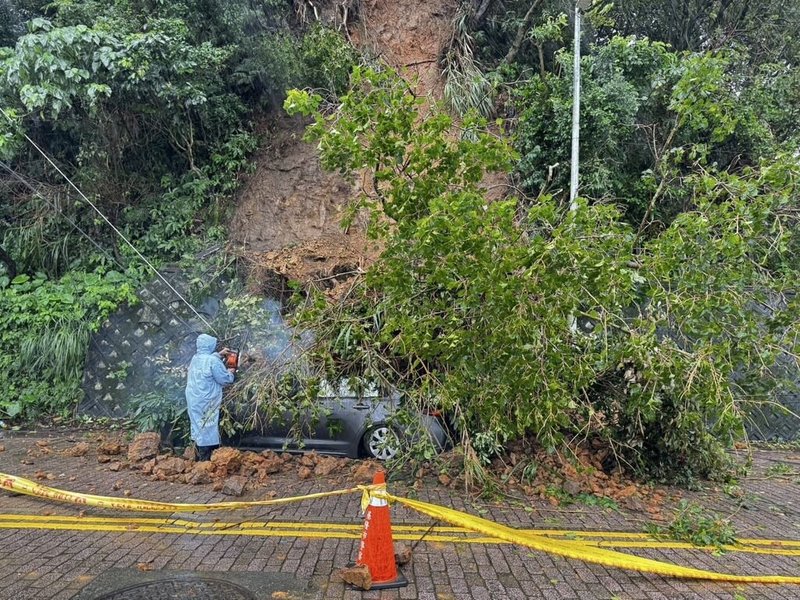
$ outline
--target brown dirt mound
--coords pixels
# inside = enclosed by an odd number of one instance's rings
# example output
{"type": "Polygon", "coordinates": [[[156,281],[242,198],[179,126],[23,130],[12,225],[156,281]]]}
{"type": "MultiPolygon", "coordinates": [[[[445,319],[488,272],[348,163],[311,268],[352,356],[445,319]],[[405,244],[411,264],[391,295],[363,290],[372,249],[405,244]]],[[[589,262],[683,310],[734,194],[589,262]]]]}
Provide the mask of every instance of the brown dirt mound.
{"type": "MultiPolygon", "coordinates": [[[[267,124],[268,144],[262,148],[256,158],[256,171],[248,180],[240,193],[237,208],[231,223],[232,240],[247,252],[268,252],[275,251],[327,236],[347,237],[339,225],[341,210],[352,193],[352,186],[337,174],[322,171],[315,147],[301,140],[306,123],[301,120],[282,116],[267,124]]],[[[360,232],[356,226],[351,233],[357,237],[360,232]]]]}
{"type": "Polygon", "coordinates": [[[324,172],[321,168],[315,146],[302,141],[305,121],[282,116],[267,124],[269,142],[256,157],[257,169],[243,187],[230,228],[234,245],[251,265],[251,281],[264,292],[280,296],[286,279],[316,285],[334,295],[339,285],[373,262],[379,251],[367,239],[359,222],[345,232],[340,226],[341,212],[355,192],[353,186],[336,173],[324,172]]]}
{"type": "Polygon", "coordinates": [[[359,21],[351,27],[351,38],[356,45],[372,52],[403,73],[411,81],[416,80],[417,93],[430,96],[438,100],[443,97],[443,84],[440,71],[439,61],[443,48],[450,38],[453,18],[458,4],[456,0],[430,0],[422,3],[417,0],[363,0],[359,8],[359,21]]]}

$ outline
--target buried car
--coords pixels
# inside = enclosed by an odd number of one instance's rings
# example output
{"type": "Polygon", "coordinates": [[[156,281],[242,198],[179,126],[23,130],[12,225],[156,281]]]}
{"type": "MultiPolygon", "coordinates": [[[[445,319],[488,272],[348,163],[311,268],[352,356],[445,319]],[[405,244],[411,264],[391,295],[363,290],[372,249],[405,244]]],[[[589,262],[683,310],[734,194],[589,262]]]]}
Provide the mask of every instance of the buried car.
{"type": "Polygon", "coordinates": [[[367,385],[359,394],[343,381],[335,387],[323,380],[317,396],[317,411],[302,411],[298,414],[285,413],[282,418],[264,421],[249,431],[243,432],[230,443],[242,449],[271,449],[293,451],[311,451],[353,458],[368,457],[386,461],[398,455],[402,442],[414,444],[430,443],[437,452],[446,448],[450,440],[447,427],[437,411],[401,411],[404,404],[399,393],[381,393],[376,385],[367,385]]]}

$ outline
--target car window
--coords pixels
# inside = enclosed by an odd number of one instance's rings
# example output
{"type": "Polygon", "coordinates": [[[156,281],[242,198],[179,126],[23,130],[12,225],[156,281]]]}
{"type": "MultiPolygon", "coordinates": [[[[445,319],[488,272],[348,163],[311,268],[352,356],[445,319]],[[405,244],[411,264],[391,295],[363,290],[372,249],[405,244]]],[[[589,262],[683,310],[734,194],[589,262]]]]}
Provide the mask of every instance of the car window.
{"type": "Polygon", "coordinates": [[[377,384],[373,383],[364,384],[360,394],[350,387],[348,380],[341,380],[337,383],[332,383],[323,379],[320,383],[318,397],[325,398],[376,398],[380,396],[379,388],[377,384]]]}

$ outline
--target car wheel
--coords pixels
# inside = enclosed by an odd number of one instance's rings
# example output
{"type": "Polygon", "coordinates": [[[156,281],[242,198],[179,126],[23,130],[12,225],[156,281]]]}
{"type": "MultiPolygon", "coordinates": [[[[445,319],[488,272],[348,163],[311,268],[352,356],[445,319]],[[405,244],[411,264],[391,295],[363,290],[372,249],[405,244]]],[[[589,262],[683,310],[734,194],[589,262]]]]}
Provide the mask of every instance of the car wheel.
{"type": "Polygon", "coordinates": [[[387,425],[378,425],[368,430],[363,437],[363,448],[368,457],[380,460],[388,460],[394,457],[399,451],[399,440],[396,433],[387,425]]]}

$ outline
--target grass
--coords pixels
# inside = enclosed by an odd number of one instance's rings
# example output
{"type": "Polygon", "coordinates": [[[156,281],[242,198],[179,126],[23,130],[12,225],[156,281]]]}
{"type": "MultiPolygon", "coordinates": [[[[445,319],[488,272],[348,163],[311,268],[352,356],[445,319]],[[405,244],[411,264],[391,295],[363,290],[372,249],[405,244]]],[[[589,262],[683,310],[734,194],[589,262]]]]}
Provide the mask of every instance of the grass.
{"type": "Polygon", "coordinates": [[[678,541],[687,542],[699,547],[713,547],[721,553],[725,546],[737,543],[735,530],[729,520],[721,517],[714,513],[707,513],[701,506],[683,500],[679,505],[677,515],[668,526],[664,527],[652,524],[646,526],[645,531],[656,537],[666,538],[678,541]]]}

